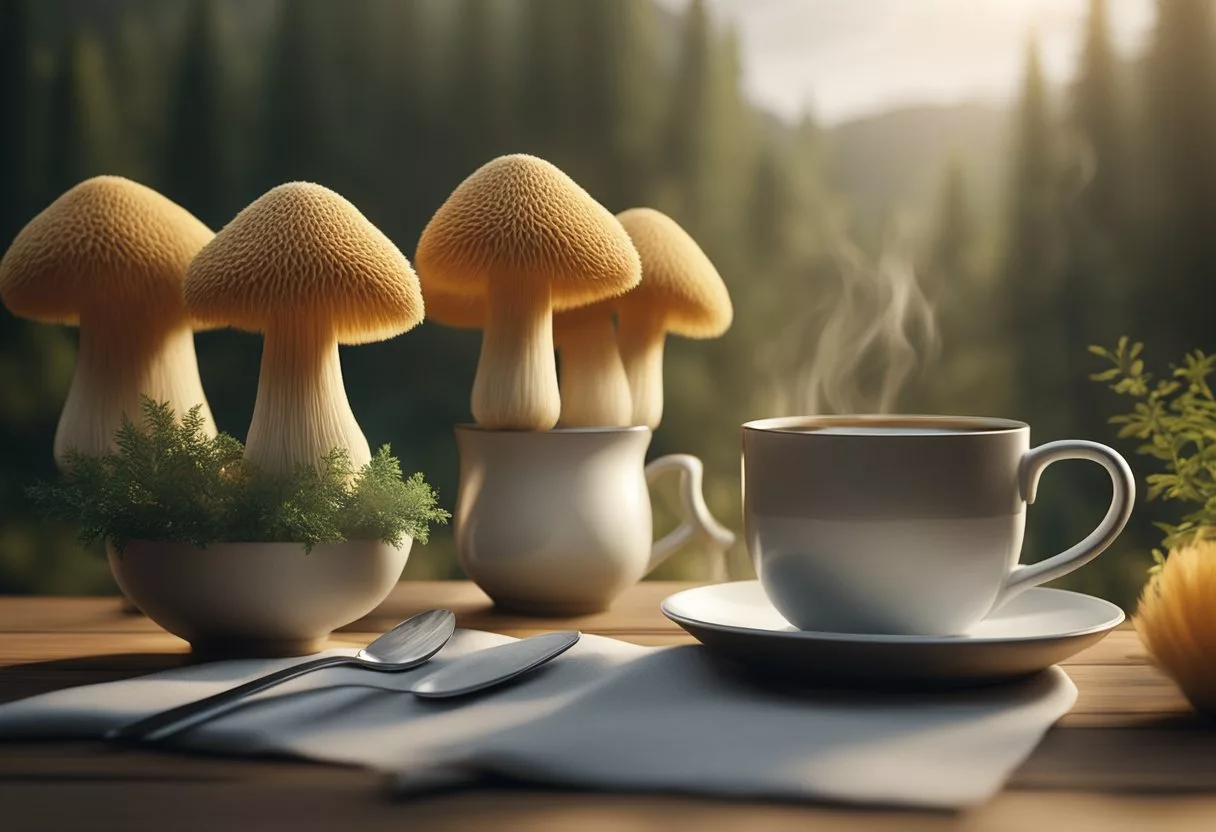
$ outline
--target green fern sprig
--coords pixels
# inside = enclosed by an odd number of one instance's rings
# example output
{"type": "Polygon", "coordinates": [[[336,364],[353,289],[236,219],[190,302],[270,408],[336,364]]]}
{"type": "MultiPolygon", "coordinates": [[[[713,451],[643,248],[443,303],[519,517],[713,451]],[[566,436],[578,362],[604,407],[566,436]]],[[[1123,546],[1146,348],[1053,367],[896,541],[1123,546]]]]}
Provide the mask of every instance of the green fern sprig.
{"type": "Polygon", "coordinates": [[[141,424],[125,419],[115,435],[115,449],[98,457],[68,454],[63,475],[55,482],[40,483],[28,489],[29,496],[47,517],[77,524],[81,542],[109,541],[118,551],[130,540],[173,540],[201,547],[220,542],[298,542],[307,550],[320,543],[347,540],[379,540],[399,546],[406,535],[425,544],[431,524],[447,522],[449,514],[438,506],[436,494],[419,473],[403,480],[399,462],[384,445],[367,465],[355,471],[345,449],[333,449],[317,466],[300,465],[289,476],[269,476],[244,463],[242,443],[229,435],[207,436],[200,405],[193,408],[179,420],[169,405],[144,399],[141,424]]]}

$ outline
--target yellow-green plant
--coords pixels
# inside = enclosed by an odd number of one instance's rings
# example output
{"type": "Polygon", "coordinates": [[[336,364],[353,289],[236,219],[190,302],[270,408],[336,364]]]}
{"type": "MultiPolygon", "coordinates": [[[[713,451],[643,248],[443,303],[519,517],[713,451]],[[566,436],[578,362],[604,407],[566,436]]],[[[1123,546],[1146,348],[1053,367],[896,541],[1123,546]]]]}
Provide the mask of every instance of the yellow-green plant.
{"type": "MultiPolygon", "coordinates": [[[[1136,452],[1159,461],[1163,469],[1146,476],[1148,500],[1180,501],[1194,507],[1176,524],[1156,523],[1164,534],[1162,549],[1170,550],[1216,533],[1216,400],[1208,379],[1216,369],[1216,358],[1197,350],[1190,352],[1164,377],[1156,378],[1144,368],[1143,343],[1132,343],[1124,336],[1113,350],[1091,345],[1090,351],[1113,365],[1090,378],[1105,383],[1116,393],[1135,400],[1130,412],[1111,417],[1111,423],[1120,425],[1119,437],[1142,440],[1136,452]]],[[[1161,550],[1154,550],[1154,572],[1159,571],[1165,557],[1161,550]]]]}

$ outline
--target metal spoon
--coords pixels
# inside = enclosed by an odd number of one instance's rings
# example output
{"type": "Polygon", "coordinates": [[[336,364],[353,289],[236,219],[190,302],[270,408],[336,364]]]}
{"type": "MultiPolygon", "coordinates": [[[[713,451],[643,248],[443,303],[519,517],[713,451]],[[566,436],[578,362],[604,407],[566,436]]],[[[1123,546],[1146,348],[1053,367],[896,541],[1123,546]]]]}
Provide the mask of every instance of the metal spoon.
{"type": "Polygon", "coordinates": [[[354,656],[335,656],[319,658],[283,669],[217,694],[164,711],[110,731],[105,736],[106,740],[128,743],[159,742],[231,710],[249,696],[305,674],[324,668],[342,666],[353,666],[380,672],[399,672],[412,669],[427,661],[446,645],[455,631],[455,616],[450,610],[430,610],[403,621],[362,649],[354,656]]]}
{"type": "Polygon", "coordinates": [[[576,631],[543,634],[480,651],[426,675],[411,685],[410,692],[419,697],[436,699],[462,696],[487,689],[511,680],[541,666],[570,648],[580,639],[580,633],[576,631]]]}

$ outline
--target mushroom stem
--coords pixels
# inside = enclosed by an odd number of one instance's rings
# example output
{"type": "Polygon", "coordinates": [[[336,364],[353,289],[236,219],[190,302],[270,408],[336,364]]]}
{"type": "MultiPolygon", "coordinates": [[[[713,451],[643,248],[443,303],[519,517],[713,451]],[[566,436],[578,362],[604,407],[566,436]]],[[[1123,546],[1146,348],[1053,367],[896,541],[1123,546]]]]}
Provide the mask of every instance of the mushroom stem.
{"type": "Polygon", "coordinates": [[[559,386],[561,397],[560,424],[568,427],[625,426],[632,424],[633,413],[629,383],[619,351],[611,310],[598,304],[562,313],[554,317],[554,337],[560,356],[559,386]]]}
{"type": "Polygon", "coordinates": [[[477,424],[492,430],[549,430],[556,424],[561,408],[553,347],[551,298],[548,283],[534,286],[526,282],[490,281],[488,294],[487,317],[471,401],[472,412],[477,424]]]}
{"type": "Polygon", "coordinates": [[[316,328],[279,322],[267,326],[264,340],[258,391],[245,449],[245,459],[266,473],[280,475],[289,473],[301,464],[317,465],[334,447],[348,450],[351,465],[356,471],[370,460],[370,448],[350,408],[343,383],[336,335],[329,328],[316,328]]]}
{"type": "Polygon", "coordinates": [[[662,319],[656,316],[629,316],[621,315],[618,335],[621,355],[628,380],[632,399],[632,423],[656,429],[661,421],[664,403],[663,382],[663,359],[666,334],[662,319]]]}
{"type": "Polygon", "coordinates": [[[113,447],[114,434],[121,425],[124,416],[137,423],[141,421],[143,394],[157,402],[167,402],[180,418],[193,406],[201,404],[207,435],[215,436],[216,428],[202,388],[194,348],[194,335],[191,326],[182,319],[168,327],[159,327],[149,321],[110,318],[90,319],[86,313],[81,316],[78,355],[73,379],[57,428],[52,451],[57,463],[62,469],[68,450],[91,456],[101,455],[113,447]]]}

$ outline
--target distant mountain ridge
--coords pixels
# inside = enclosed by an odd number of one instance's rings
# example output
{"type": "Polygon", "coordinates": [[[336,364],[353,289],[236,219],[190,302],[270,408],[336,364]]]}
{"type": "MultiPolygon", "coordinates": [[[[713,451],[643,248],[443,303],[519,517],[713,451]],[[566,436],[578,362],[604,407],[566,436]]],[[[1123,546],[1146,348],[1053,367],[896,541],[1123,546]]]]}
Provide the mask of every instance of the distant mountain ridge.
{"type": "Polygon", "coordinates": [[[982,213],[994,212],[1005,175],[1010,111],[1006,107],[972,102],[953,105],[926,105],[902,107],[842,123],[824,130],[827,177],[835,190],[845,196],[857,220],[865,226],[878,227],[896,211],[909,214],[919,227],[931,222],[944,170],[951,158],[957,156],[964,164],[974,206],[982,213]]]}

